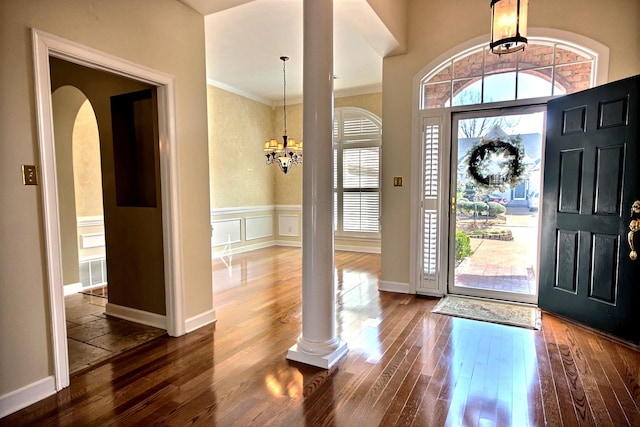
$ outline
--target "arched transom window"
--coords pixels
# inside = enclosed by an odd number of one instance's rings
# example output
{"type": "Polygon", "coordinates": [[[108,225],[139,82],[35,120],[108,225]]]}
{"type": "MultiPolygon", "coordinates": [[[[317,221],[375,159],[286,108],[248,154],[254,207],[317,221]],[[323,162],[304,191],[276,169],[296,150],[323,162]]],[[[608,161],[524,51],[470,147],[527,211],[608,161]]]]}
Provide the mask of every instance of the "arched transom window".
{"type": "Polygon", "coordinates": [[[528,45],[524,51],[500,56],[492,53],[486,44],[469,49],[447,60],[424,77],[421,82],[420,101],[421,109],[435,108],[514,100],[574,93],[594,86],[596,53],[566,43],[544,39],[537,40],[530,37],[528,45]]]}

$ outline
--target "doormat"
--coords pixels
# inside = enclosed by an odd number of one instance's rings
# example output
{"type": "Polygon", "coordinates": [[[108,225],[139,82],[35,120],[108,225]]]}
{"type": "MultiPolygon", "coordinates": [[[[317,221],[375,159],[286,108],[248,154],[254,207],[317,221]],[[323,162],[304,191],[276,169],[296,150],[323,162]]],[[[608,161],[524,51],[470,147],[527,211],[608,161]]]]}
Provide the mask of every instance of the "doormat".
{"type": "Polygon", "coordinates": [[[500,302],[485,300],[452,296],[447,296],[440,300],[440,301],[432,311],[434,313],[488,322],[520,327],[539,330],[541,327],[541,315],[540,310],[536,307],[500,302]]]}

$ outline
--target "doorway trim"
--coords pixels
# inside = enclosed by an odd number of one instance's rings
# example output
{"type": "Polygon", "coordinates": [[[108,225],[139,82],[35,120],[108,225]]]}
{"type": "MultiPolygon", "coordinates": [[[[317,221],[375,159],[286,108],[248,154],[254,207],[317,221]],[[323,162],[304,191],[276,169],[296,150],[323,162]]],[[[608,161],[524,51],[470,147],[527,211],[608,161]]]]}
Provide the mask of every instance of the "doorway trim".
{"type": "Polygon", "coordinates": [[[54,139],[49,57],[56,57],[70,62],[157,86],[158,102],[158,119],[165,276],[166,330],[171,337],[185,334],[182,232],[182,225],[179,207],[179,182],[177,141],[175,125],[175,82],[172,76],[36,29],[32,29],[37,129],[40,161],[46,258],[47,266],[53,359],[56,390],[69,386],[69,372],[64,305],[58,200],[56,178],[55,143],[54,139]]]}

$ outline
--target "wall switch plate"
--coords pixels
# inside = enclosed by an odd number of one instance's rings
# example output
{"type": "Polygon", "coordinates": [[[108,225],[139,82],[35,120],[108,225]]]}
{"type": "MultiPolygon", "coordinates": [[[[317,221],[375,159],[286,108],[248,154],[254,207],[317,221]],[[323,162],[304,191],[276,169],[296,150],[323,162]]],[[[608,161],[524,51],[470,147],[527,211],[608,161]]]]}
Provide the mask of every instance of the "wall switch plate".
{"type": "Polygon", "coordinates": [[[22,169],[23,183],[25,185],[38,185],[37,170],[35,165],[22,165],[22,169]]]}
{"type": "Polygon", "coordinates": [[[396,186],[402,186],[403,184],[403,177],[401,176],[395,176],[397,177],[393,177],[393,185],[396,186]]]}

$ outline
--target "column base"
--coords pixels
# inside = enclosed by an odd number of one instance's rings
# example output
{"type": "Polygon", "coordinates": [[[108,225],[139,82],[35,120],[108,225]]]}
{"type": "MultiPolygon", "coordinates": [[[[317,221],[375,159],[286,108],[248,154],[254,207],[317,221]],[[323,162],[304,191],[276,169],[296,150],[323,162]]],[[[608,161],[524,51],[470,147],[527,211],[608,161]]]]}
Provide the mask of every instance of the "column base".
{"type": "Polygon", "coordinates": [[[343,341],[340,341],[336,349],[327,354],[314,354],[305,352],[301,350],[298,344],[294,344],[289,350],[286,359],[325,369],[329,369],[343,357],[348,351],[347,343],[343,341]]]}

